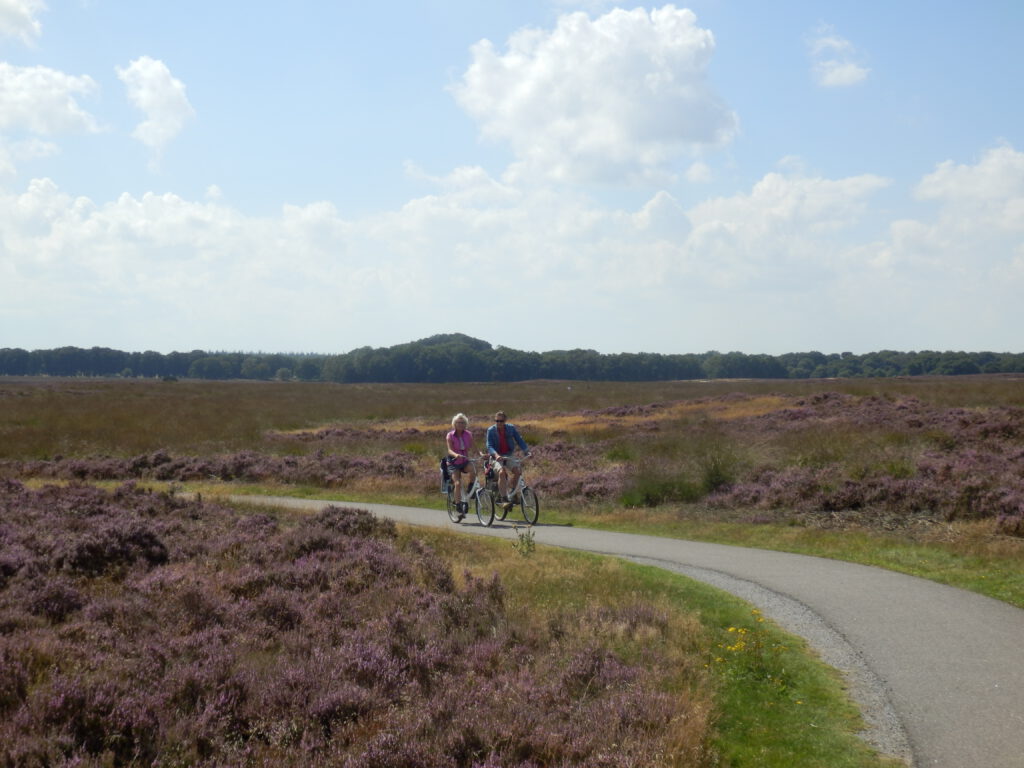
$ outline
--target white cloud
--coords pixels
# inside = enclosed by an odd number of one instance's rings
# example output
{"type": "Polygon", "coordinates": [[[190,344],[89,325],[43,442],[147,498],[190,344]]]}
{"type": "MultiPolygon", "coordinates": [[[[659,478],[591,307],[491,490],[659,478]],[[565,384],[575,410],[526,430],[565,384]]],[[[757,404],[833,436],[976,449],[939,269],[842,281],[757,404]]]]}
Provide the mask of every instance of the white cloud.
{"type": "Polygon", "coordinates": [[[51,156],[58,153],[59,149],[56,144],[33,138],[21,141],[7,142],[0,135],[0,178],[7,176],[14,176],[17,171],[16,164],[28,159],[51,156]]]}
{"type": "Polygon", "coordinates": [[[857,62],[861,55],[851,42],[837,35],[827,25],[819,28],[815,35],[808,43],[812,64],[812,72],[815,80],[820,86],[828,88],[852,86],[863,82],[871,71],[857,62]]]}
{"type": "Polygon", "coordinates": [[[990,203],[994,201],[1016,201],[1024,199],[1024,154],[1006,145],[988,150],[976,165],[963,165],[947,161],[942,163],[919,183],[915,191],[918,198],[943,201],[949,204],[965,204],[990,203]]]}
{"type": "Polygon", "coordinates": [[[842,87],[855,85],[865,80],[870,70],[853,63],[830,60],[829,61],[817,62],[815,68],[818,83],[824,87],[842,87]]]}
{"type": "Polygon", "coordinates": [[[76,94],[89,95],[98,89],[95,81],[87,76],[72,76],[43,66],[21,67],[0,61],[0,133],[58,134],[84,131],[97,132],[99,128],[94,117],[82,109],[76,100],[76,94]]]}
{"type": "Polygon", "coordinates": [[[522,29],[509,38],[506,53],[499,53],[487,39],[472,47],[473,62],[453,90],[457,102],[479,122],[485,137],[510,143],[519,159],[515,174],[567,181],[661,179],[672,173],[679,157],[696,147],[725,144],[735,136],[739,121],[706,82],[706,69],[716,46],[711,32],[697,26],[695,14],[669,5],[652,11],[615,9],[595,20],[580,12],[561,16],[553,30],[522,29]]]}
{"type": "Polygon", "coordinates": [[[835,246],[836,235],[853,227],[865,213],[870,196],[888,185],[890,181],[874,175],[865,175],[836,180],[770,173],[754,185],[750,193],[708,200],[694,207],[688,214],[694,230],[686,244],[686,258],[697,272],[717,286],[771,286],[769,290],[806,290],[809,285],[838,268],[843,249],[835,246]]]}
{"type": "Polygon", "coordinates": [[[713,180],[713,173],[710,167],[705,163],[701,161],[696,161],[686,170],[685,177],[690,183],[707,183],[713,180]]]}
{"type": "Polygon", "coordinates": [[[663,191],[634,211],[602,206],[570,189],[504,183],[471,166],[435,180],[437,191],[382,214],[348,220],[329,202],[284,207],[276,216],[250,217],[227,205],[213,189],[199,202],[172,195],[124,195],[106,204],[65,194],[50,180],[35,180],[20,194],[0,192],[0,345],[29,346],[46,313],[69,330],[46,331],[51,342],[139,349],[201,348],[341,351],[364,344],[394,343],[456,329],[516,348],[528,337],[551,348],[655,349],[669,351],[716,348],[776,352],[815,348],[969,348],[1018,346],[1017,331],[1024,318],[1024,153],[998,146],[970,165],[944,163],[922,179],[914,192],[935,209],[918,219],[894,222],[876,241],[865,241],[859,226],[873,214],[872,197],[891,183],[873,174],[829,180],[795,171],[769,173],[745,192],[686,207],[663,191]],[[497,289],[510,281],[524,289],[507,328],[476,325],[497,289]],[[452,329],[448,306],[472,306],[464,328],[452,329]]]}
{"type": "Polygon", "coordinates": [[[887,241],[864,247],[864,264],[870,268],[860,273],[851,271],[848,287],[851,295],[870,296],[878,310],[901,314],[899,327],[892,330],[938,340],[930,348],[1019,350],[1019,329],[1024,323],[1024,235],[1024,154],[1005,145],[988,151],[973,166],[944,162],[920,181],[914,192],[920,200],[937,202],[937,209],[927,216],[891,222],[887,241]]]}
{"type": "Polygon", "coordinates": [[[975,165],[966,165],[945,161],[915,187],[915,194],[919,199],[939,203],[939,208],[934,218],[929,220],[901,220],[893,223],[891,241],[882,256],[887,264],[919,266],[974,283],[979,281],[995,283],[994,276],[1008,271],[1020,274],[1014,265],[1024,253],[1024,154],[1007,145],[988,150],[975,165]]]}
{"type": "Polygon", "coordinates": [[[182,131],[187,121],[194,117],[195,113],[187,98],[184,84],[173,76],[165,63],[147,56],[143,56],[131,62],[126,68],[117,68],[117,74],[126,87],[128,98],[147,118],[133,130],[133,137],[154,151],[157,159],[164,147],[182,131]]]}
{"type": "Polygon", "coordinates": [[[0,0],[0,37],[14,37],[19,38],[28,45],[34,42],[41,35],[41,25],[36,17],[37,13],[46,9],[46,5],[40,0],[0,0]]]}

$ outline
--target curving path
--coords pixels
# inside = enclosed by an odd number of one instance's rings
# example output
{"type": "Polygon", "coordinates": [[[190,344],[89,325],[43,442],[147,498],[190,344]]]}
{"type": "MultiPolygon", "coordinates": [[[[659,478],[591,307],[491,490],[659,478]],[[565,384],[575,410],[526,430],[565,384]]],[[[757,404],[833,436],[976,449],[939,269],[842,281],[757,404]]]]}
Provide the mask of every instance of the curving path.
{"type": "MultiPolygon", "coordinates": [[[[864,737],[883,752],[898,756],[917,768],[1024,768],[1024,611],[978,594],[877,568],[808,556],[682,540],[540,524],[532,529],[537,543],[622,557],[666,568],[718,586],[751,602],[788,631],[805,637],[825,661],[842,672],[870,727],[864,737]]],[[[464,533],[514,538],[517,533],[508,521],[484,529],[470,517],[462,526],[452,526],[443,511],[363,503],[356,506],[403,523],[452,528],[464,533]]],[[[316,510],[332,503],[288,498],[238,496],[233,501],[316,510]]]]}

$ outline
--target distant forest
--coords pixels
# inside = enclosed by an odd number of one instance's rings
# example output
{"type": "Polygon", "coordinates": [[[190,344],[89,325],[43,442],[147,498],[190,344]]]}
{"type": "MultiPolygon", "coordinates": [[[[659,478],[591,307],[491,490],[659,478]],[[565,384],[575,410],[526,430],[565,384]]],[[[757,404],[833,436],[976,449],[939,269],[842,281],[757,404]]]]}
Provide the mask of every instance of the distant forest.
{"type": "Polygon", "coordinates": [[[107,348],[62,347],[48,350],[0,349],[0,376],[61,376],[330,381],[350,383],[496,381],[543,379],[634,381],[746,378],[775,379],[878,377],[1024,372],[1024,354],[984,352],[923,351],[915,352],[880,351],[866,354],[806,352],[777,355],[709,351],[701,354],[603,353],[585,349],[527,352],[499,346],[461,334],[446,334],[385,348],[362,347],[343,354],[278,354],[200,351],[160,353],[154,351],[125,352],[107,348]]]}

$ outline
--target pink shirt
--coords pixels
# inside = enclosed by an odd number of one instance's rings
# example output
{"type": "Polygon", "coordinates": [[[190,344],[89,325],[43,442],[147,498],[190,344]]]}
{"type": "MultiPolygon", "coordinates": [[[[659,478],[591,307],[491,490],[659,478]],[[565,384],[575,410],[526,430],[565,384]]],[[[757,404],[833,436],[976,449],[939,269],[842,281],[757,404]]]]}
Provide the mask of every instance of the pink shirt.
{"type": "Polygon", "coordinates": [[[472,433],[468,430],[464,430],[460,436],[454,428],[446,436],[448,447],[460,455],[468,458],[469,452],[473,446],[473,438],[472,433]]]}

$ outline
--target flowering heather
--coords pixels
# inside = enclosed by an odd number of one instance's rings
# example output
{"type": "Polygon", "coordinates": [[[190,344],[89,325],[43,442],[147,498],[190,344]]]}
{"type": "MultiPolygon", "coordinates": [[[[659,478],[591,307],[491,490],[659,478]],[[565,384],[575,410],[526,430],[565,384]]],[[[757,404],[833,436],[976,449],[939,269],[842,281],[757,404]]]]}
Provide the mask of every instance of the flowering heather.
{"type": "Polygon", "coordinates": [[[209,481],[274,482],[297,484],[310,484],[323,487],[343,487],[356,479],[369,477],[406,478],[412,474],[411,463],[415,457],[401,451],[390,451],[375,457],[330,454],[320,451],[304,456],[278,456],[249,451],[214,457],[173,457],[163,450],[126,459],[112,458],[60,458],[48,461],[40,460],[21,463],[5,462],[6,466],[15,468],[20,476],[65,480],[110,480],[209,481]]]}
{"type": "Polygon", "coordinates": [[[717,506],[785,509],[842,517],[847,515],[884,521],[885,528],[903,525],[916,518],[939,520],[997,518],[1001,532],[1017,535],[1014,521],[1024,515],[1024,408],[965,409],[932,407],[915,398],[891,399],[823,393],[732,428],[742,430],[750,440],[770,447],[761,454],[769,459],[752,468],[734,483],[709,497],[709,502],[717,506]]]}
{"type": "Polygon", "coordinates": [[[666,631],[665,617],[642,603],[618,610],[608,608],[534,624],[511,621],[501,581],[467,574],[457,583],[449,567],[421,542],[399,538],[395,525],[359,510],[332,507],[299,523],[124,486],[111,493],[76,485],[29,490],[14,480],[0,484],[0,766],[73,765],[345,766],[349,768],[588,766],[713,765],[704,746],[670,756],[665,749],[673,726],[687,717],[686,701],[663,692],[652,672],[668,665],[654,653],[632,663],[615,653],[624,632],[645,637],[666,631]]]}

